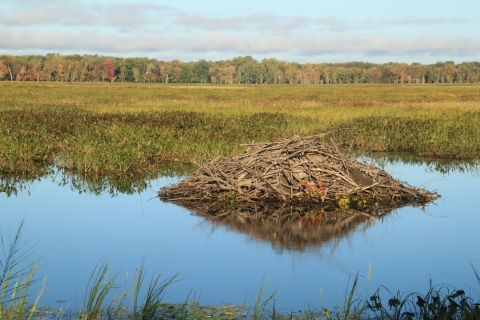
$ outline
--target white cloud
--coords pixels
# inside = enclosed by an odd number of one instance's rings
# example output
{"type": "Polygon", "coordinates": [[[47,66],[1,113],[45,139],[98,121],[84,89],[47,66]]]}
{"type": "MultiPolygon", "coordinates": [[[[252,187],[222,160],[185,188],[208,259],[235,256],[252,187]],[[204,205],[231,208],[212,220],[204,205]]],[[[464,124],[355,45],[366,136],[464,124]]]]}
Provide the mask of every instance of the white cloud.
{"type": "Polygon", "coordinates": [[[241,16],[217,17],[210,17],[199,14],[191,14],[182,12],[178,12],[173,21],[175,25],[181,27],[196,28],[197,30],[214,31],[234,31],[239,32],[244,31],[260,33],[281,33],[293,31],[304,28],[311,28],[322,29],[332,31],[345,31],[348,27],[348,23],[334,16],[318,18],[313,18],[302,16],[289,17],[270,14],[262,14],[254,13],[241,16]]]}
{"type": "Polygon", "coordinates": [[[319,30],[340,32],[349,29],[347,22],[335,16],[313,18],[305,16],[296,16],[290,17],[272,14],[254,13],[243,15],[232,15],[220,17],[182,11],[168,6],[145,3],[105,4],[81,5],[75,2],[68,2],[44,1],[42,5],[32,6],[26,5],[10,11],[6,10],[0,13],[0,25],[22,27],[46,26],[79,27],[89,28],[108,27],[116,28],[121,31],[142,32],[147,28],[155,30],[168,28],[172,31],[181,32],[193,30],[197,32],[226,31],[275,34],[289,32],[301,29],[313,28],[319,30]]]}
{"type": "Polygon", "coordinates": [[[242,54],[260,54],[274,56],[287,53],[306,56],[315,56],[333,54],[360,54],[376,56],[407,56],[413,54],[427,54],[431,56],[450,55],[455,57],[470,56],[477,57],[480,50],[480,40],[464,37],[457,37],[441,38],[430,36],[407,39],[398,39],[386,36],[368,35],[357,36],[341,34],[327,35],[311,35],[302,37],[278,36],[267,36],[263,37],[233,34],[222,32],[212,32],[199,36],[192,35],[174,36],[167,36],[158,34],[140,35],[103,33],[97,30],[72,33],[57,31],[12,30],[5,28],[0,28],[0,47],[7,51],[21,50],[70,51],[80,51],[98,52],[112,54],[127,54],[131,52],[153,52],[160,53],[165,51],[196,52],[199,57],[208,57],[210,52],[223,52],[232,56],[242,54]]]}
{"type": "Polygon", "coordinates": [[[6,10],[0,13],[0,25],[8,26],[29,27],[37,25],[44,26],[52,26],[59,25],[64,26],[103,27],[107,26],[114,27],[125,27],[151,25],[157,24],[162,21],[159,16],[167,16],[178,10],[168,6],[146,3],[108,4],[104,5],[98,4],[92,4],[86,5],[85,3],[69,1],[46,1],[44,0],[42,6],[37,3],[33,6],[27,4],[14,9],[6,10]]]}
{"type": "Polygon", "coordinates": [[[468,22],[468,20],[466,19],[448,18],[449,19],[439,18],[404,18],[406,19],[392,20],[384,21],[381,23],[392,25],[419,25],[423,26],[430,25],[435,25],[456,24],[464,24],[468,22]]]}
{"type": "Polygon", "coordinates": [[[314,59],[342,57],[373,57],[406,57],[439,57],[479,59],[480,51],[480,39],[477,35],[461,36],[462,32],[441,33],[442,28],[458,27],[469,28],[471,21],[466,19],[433,17],[406,17],[358,20],[346,20],[341,16],[329,13],[323,15],[289,15],[271,12],[249,12],[207,13],[147,2],[135,3],[131,2],[101,3],[67,0],[4,0],[6,10],[0,11],[0,54],[10,52],[84,52],[126,56],[134,54],[160,54],[179,58],[192,57],[211,59],[221,56],[225,59],[244,54],[271,57],[294,57],[298,59],[314,59]],[[418,30],[409,34],[403,30],[418,30]]]}

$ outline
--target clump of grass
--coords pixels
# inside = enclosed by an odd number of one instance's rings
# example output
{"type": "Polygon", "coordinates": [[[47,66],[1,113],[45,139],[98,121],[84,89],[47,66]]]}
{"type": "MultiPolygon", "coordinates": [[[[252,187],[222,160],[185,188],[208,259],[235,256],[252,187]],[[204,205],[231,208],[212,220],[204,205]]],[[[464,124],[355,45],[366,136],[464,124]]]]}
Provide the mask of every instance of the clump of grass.
{"type": "MultiPolygon", "coordinates": [[[[269,281],[266,285],[263,278],[261,286],[258,293],[256,294],[254,304],[252,316],[253,320],[262,320],[265,316],[266,310],[268,303],[272,301],[277,293],[278,288],[273,291],[269,296],[264,299],[265,294],[268,289],[270,285],[271,281],[269,281]]],[[[276,319],[276,313],[275,304],[273,300],[273,307],[271,312],[269,313],[272,319],[276,319]]]]}
{"type": "Polygon", "coordinates": [[[32,252],[32,247],[24,248],[28,244],[22,241],[22,231],[24,227],[24,222],[22,221],[14,235],[8,241],[4,237],[0,228],[0,241],[3,255],[0,258],[0,319],[10,320],[27,318],[31,319],[34,314],[43,291],[43,285],[33,304],[27,304],[28,291],[32,284],[36,281],[35,276],[39,267],[39,261],[33,259],[27,268],[21,268],[22,264],[32,252]]]}
{"type": "Polygon", "coordinates": [[[139,303],[140,295],[144,282],[144,262],[137,271],[134,278],[131,291],[127,292],[126,285],[120,295],[113,298],[110,297],[118,287],[117,282],[119,272],[110,275],[110,261],[103,261],[96,266],[89,279],[85,296],[82,308],[75,312],[76,319],[103,319],[110,318],[119,319],[124,318],[145,320],[158,318],[158,314],[162,311],[163,304],[162,299],[166,289],[173,283],[178,281],[179,273],[160,281],[160,275],[152,278],[142,303],[139,303]],[[131,308],[125,308],[127,296],[131,296],[131,308]]]}
{"type": "Polygon", "coordinates": [[[109,278],[109,261],[105,261],[98,265],[97,265],[92,273],[88,282],[83,305],[79,311],[78,318],[89,320],[92,319],[97,319],[105,315],[105,312],[113,312],[114,318],[118,318],[122,305],[123,307],[124,293],[118,298],[111,300],[107,304],[106,297],[111,291],[116,288],[116,281],[118,277],[118,272],[109,278]],[[111,308],[115,305],[115,308],[111,308]]]}
{"type": "MultiPolygon", "coordinates": [[[[354,278],[353,283],[351,287],[347,285],[345,296],[342,306],[337,306],[332,310],[322,306],[321,310],[314,307],[311,308],[314,310],[313,315],[320,315],[325,318],[331,320],[336,319],[338,320],[343,319],[347,320],[352,319],[362,319],[366,318],[366,309],[365,301],[360,295],[357,291],[357,288],[360,276],[358,271],[354,278]]],[[[323,301],[323,295],[322,298],[323,301]]]]}
{"type": "Polygon", "coordinates": [[[134,278],[132,292],[131,290],[132,298],[131,317],[135,319],[139,319],[143,320],[154,319],[162,308],[162,299],[165,291],[173,282],[180,281],[176,278],[180,275],[176,274],[160,282],[160,275],[156,277],[152,276],[148,289],[142,304],[140,306],[138,303],[139,294],[144,282],[144,265],[142,261],[142,264],[136,275],[136,282],[134,278]]]}

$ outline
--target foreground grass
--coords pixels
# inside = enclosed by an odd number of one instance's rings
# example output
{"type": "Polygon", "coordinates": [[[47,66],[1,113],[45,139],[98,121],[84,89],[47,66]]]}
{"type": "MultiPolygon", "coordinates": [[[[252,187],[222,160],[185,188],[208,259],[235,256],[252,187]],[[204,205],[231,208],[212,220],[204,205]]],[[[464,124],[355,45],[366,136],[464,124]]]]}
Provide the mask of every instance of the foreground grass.
{"type": "Polygon", "coordinates": [[[83,172],[108,173],[153,173],[165,168],[172,162],[190,163],[207,161],[216,155],[233,156],[246,150],[240,144],[255,141],[269,141],[298,134],[308,135],[328,131],[333,132],[325,141],[331,144],[331,138],[340,143],[371,151],[401,152],[447,159],[474,159],[480,156],[480,85],[412,85],[278,86],[247,86],[115,84],[80,84],[0,82],[0,171],[4,173],[15,172],[34,172],[45,169],[46,164],[83,172]]]}
{"type": "MultiPolygon", "coordinates": [[[[143,262],[131,281],[131,288],[127,288],[127,279],[123,287],[118,285],[119,272],[113,273],[110,269],[109,261],[100,262],[92,272],[86,288],[81,306],[72,310],[60,310],[38,307],[43,288],[37,295],[33,305],[27,302],[29,288],[36,281],[35,276],[39,267],[39,260],[33,260],[25,270],[21,268],[23,262],[32,252],[32,247],[22,240],[23,221],[15,233],[7,239],[0,228],[1,253],[0,258],[0,319],[16,320],[31,319],[130,319],[257,319],[422,319],[480,319],[480,301],[476,301],[463,291],[446,285],[436,286],[431,285],[425,296],[419,293],[395,294],[380,286],[370,298],[367,290],[359,289],[360,274],[351,277],[353,284],[347,287],[343,304],[332,309],[310,305],[304,313],[277,313],[274,301],[277,289],[268,294],[269,283],[262,282],[253,302],[253,307],[229,305],[215,306],[202,306],[196,301],[177,304],[169,304],[162,301],[164,293],[176,282],[181,280],[178,274],[162,279],[161,275],[153,276],[148,284],[145,283],[145,273],[143,262]],[[388,303],[381,302],[387,292],[388,303]]],[[[480,285],[480,277],[478,272],[474,269],[475,276],[480,285]]]]}

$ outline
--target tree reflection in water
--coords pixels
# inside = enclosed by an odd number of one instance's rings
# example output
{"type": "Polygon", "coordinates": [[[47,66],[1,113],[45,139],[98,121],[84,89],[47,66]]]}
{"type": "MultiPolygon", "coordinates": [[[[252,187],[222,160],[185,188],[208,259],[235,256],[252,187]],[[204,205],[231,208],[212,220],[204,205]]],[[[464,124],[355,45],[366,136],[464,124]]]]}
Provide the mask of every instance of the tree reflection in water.
{"type": "Polygon", "coordinates": [[[140,193],[149,188],[153,180],[161,177],[180,178],[184,176],[193,169],[191,166],[179,164],[175,166],[169,163],[164,170],[157,172],[150,172],[144,173],[128,174],[113,172],[101,175],[93,173],[79,173],[53,167],[42,168],[33,172],[11,173],[0,173],[0,193],[5,193],[9,196],[15,195],[19,192],[28,192],[33,184],[43,179],[49,178],[56,182],[60,187],[68,187],[73,191],[95,195],[109,194],[113,197],[119,194],[131,194],[140,193]]]}

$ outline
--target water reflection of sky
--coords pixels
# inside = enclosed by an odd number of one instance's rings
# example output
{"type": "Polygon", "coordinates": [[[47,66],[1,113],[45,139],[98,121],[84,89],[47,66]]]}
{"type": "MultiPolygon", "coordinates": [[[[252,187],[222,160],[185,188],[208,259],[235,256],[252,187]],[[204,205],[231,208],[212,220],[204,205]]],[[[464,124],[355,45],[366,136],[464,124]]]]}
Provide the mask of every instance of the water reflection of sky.
{"type": "MultiPolygon", "coordinates": [[[[120,285],[127,271],[131,277],[144,257],[147,271],[169,276],[179,272],[185,280],[172,286],[167,292],[165,300],[176,302],[184,301],[192,289],[203,304],[218,304],[225,301],[240,304],[244,302],[251,303],[262,282],[262,278],[272,279],[271,288],[280,288],[275,304],[284,308],[303,309],[309,300],[319,308],[322,304],[320,293],[321,287],[328,306],[338,303],[339,295],[343,297],[348,274],[358,272],[365,277],[371,264],[370,294],[381,284],[393,291],[426,291],[431,278],[434,284],[447,283],[467,291],[469,284],[478,293],[480,286],[476,281],[470,263],[480,270],[479,243],[480,212],[477,202],[480,179],[476,173],[451,172],[446,175],[426,170],[425,166],[397,164],[387,165],[385,169],[396,177],[416,186],[424,184],[429,190],[437,189],[442,198],[425,209],[408,207],[398,210],[367,228],[363,224],[356,227],[356,231],[342,239],[325,243],[320,247],[309,247],[307,251],[277,250],[269,243],[229,229],[193,215],[181,208],[152,199],[161,185],[172,182],[172,178],[153,181],[150,189],[136,195],[95,196],[60,187],[49,178],[31,185],[29,191],[7,198],[5,194],[0,194],[0,219],[3,232],[8,232],[8,226],[15,228],[24,216],[26,222],[25,239],[32,235],[32,243],[38,241],[35,252],[42,257],[41,275],[48,274],[43,302],[57,306],[56,300],[66,300],[73,306],[79,303],[93,268],[102,257],[112,258],[112,270],[120,270],[120,285]]],[[[361,285],[366,289],[366,280],[361,285]]]]}

